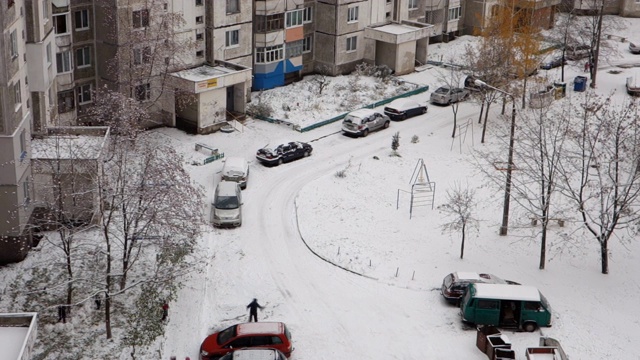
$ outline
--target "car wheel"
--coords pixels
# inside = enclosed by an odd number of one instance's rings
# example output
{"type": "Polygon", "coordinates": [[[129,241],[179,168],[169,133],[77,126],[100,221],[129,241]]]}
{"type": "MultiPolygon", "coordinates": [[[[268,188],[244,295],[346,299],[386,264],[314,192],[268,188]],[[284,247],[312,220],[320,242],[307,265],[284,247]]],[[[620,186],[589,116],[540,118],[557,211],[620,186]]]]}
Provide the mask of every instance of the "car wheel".
{"type": "Polygon", "coordinates": [[[363,137],[367,137],[369,133],[369,130],[367,129],[366,128],[363,132],[363,137]]]}
{"type": "Polygon", "coordinates": [[[408,116],[407,115],[406,113],[402,115],[401,120],[406,120],[408,116]]]}
{"type": "Polygon", "coordinates": [[[387,127],[388,129],[390,125],[390,122],[388,121],[386,121],[383,126],[386,130],[387,127]]]}
{"type": "Polygon", "coordinates": [[[283,163],[283,159],[281,158],[279,159],[278,160],[277,165],[281,165],[283,163]]]}
{"type": "Polygon", "coordinates": [[[535,331],[537,327],[535,323],[531,322],[526,322],[528,323],[523,324],[523,330],[525,330],[527,332],[533,332],[535,331]]]}
{"type": "Polygon", "coordinates": [[[451,105],[452,104],[452,100],[450,98],[447,103],[447,105],[451,105]]]}
{"type": "Polygon", "coordinates": [[[422,111],[422,114],[425,114],[427,112],[427,108],[425,106],[422,111]]]}
{"type": "Polygon", "coordinates": [[[310,156],[310,152],[308,150],[304,152],[304,157],[306,157],[310,156]]]}

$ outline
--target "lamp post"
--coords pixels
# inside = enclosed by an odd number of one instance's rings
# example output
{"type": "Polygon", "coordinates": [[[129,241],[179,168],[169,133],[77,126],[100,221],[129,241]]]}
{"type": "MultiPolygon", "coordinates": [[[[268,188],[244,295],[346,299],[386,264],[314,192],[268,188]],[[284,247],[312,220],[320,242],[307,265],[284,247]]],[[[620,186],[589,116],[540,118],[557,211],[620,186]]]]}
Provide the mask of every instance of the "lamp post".
{"type": "Polygon", "coordinates": [[[503,208],[502,224],[499,233],[502,236],[507,235],[510,206],[510,194],[512,182],[513,159],[514,145],[515,126],[516,112],[515,97],[513,94],[497,88],[488,84],[483,81],[477,79],[473,82],[480,87],[487,87],[506,95],[510,97],[512,102],[512,114],[510,130],[509,144],[508,155],[505,190],[503,208]]]}

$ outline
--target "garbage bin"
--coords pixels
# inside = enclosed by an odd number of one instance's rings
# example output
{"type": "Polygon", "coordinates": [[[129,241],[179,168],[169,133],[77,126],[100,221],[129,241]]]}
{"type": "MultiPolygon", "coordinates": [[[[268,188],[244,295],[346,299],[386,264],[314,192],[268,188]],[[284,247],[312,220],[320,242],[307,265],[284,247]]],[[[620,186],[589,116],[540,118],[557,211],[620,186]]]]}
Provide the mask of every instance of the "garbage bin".
{"type": "Polygon", "coordinates": [[[495,358],[496,349],[511,349],[511,344],[509,340],[506,335],[501,334],[499,335],[491,335],[487,336],[487,344],[486,353],[490,360],[494,360],[495,358]]]}
{"type": "Polygon", "coordinates": [[[565,97],[566,95],[566,83],[564,82],[554,82],[555,93],[554,95],[555,99],[559,99],[565,97]]]}
{"type": "Polygon", "coordinates": [[[574,80],[574,91],[579,92],[584,92],[586,89],[587,81],[587,77],[581,76],[576,76],[574,80]]]}
{"type": "Polygon", "coordinates": [[[484,353],[486,353],[487,343],[487,336],[490,335],[500,334],[500,331],[496,327],[492,326],[477,326],[477,331],[476,346],[484,353]]]}
{"type": "Polygon", "coordinates": [[[497,348],[495,349],[494,358],[491,360],[501,360],[516,359],[515,355],[515,351],[511,349],[501,348],[497,348]]]}

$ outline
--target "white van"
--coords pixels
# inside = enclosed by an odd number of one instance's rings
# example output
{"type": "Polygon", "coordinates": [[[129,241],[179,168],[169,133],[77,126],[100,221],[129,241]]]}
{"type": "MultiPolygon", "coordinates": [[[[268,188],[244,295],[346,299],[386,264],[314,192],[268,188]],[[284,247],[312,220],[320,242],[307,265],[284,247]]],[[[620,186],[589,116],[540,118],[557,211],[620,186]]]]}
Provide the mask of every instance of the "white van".
{"type": "Polygon", "coordinates": [[[229,157],[224,160],[224,165],[222,171],[222,180],[226,181],[230,181],[239,183],[241,189],[246,189],[249,173],[249,168],[248,163],[245,158],[237,157],[229,157]]]}
{"type": "Polygon", "coordinates": [[[215,191],[213,204],[212,205],[211,221],[215,227],[224,227],[222,226],[239,227],[242,223],[242,213],[241,208],[242,204],[240,183],[228,181],[221,181],[217,186],[215,191]]]}

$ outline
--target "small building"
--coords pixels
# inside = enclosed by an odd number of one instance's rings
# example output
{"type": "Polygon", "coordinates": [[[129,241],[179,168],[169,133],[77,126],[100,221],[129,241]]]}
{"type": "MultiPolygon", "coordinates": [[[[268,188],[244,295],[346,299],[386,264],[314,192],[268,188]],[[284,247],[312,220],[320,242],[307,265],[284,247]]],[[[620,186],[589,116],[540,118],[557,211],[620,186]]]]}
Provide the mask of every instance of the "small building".
{"type": "Polygon", "coordinates": [[[44,230],[55,229],[59,224],[76,225],[94,223],[99,209],[99,197],[97,191],[96,179],[101,173],[101,169],[109,137],[109,127],[59,127],[48,129],[48,136],[32,140],[32,160],[34,191],[35,193],[33,222],[35,227],[44,230]]]}
{"type": "Polygon", "coordinates": [[[176,89],[174,109],[164,109],[174,114],[174,126],[200,134],[210,133],[218,130],[227,122],[227,116],[239,115],[245,113],[247,99],[249,98],[252,78],[251,69],[243,66],[217,60],[213,65],[203,65],[190,69],[171,73],[176,89]]]}
{"type": "Polygon", "coordinates": [[[4,314],[0,314],[0,348],[2,352],[1,358],[8,360],[30,360],[32,357],[37,334],[37,313],[8,313],[4,314]]]}

